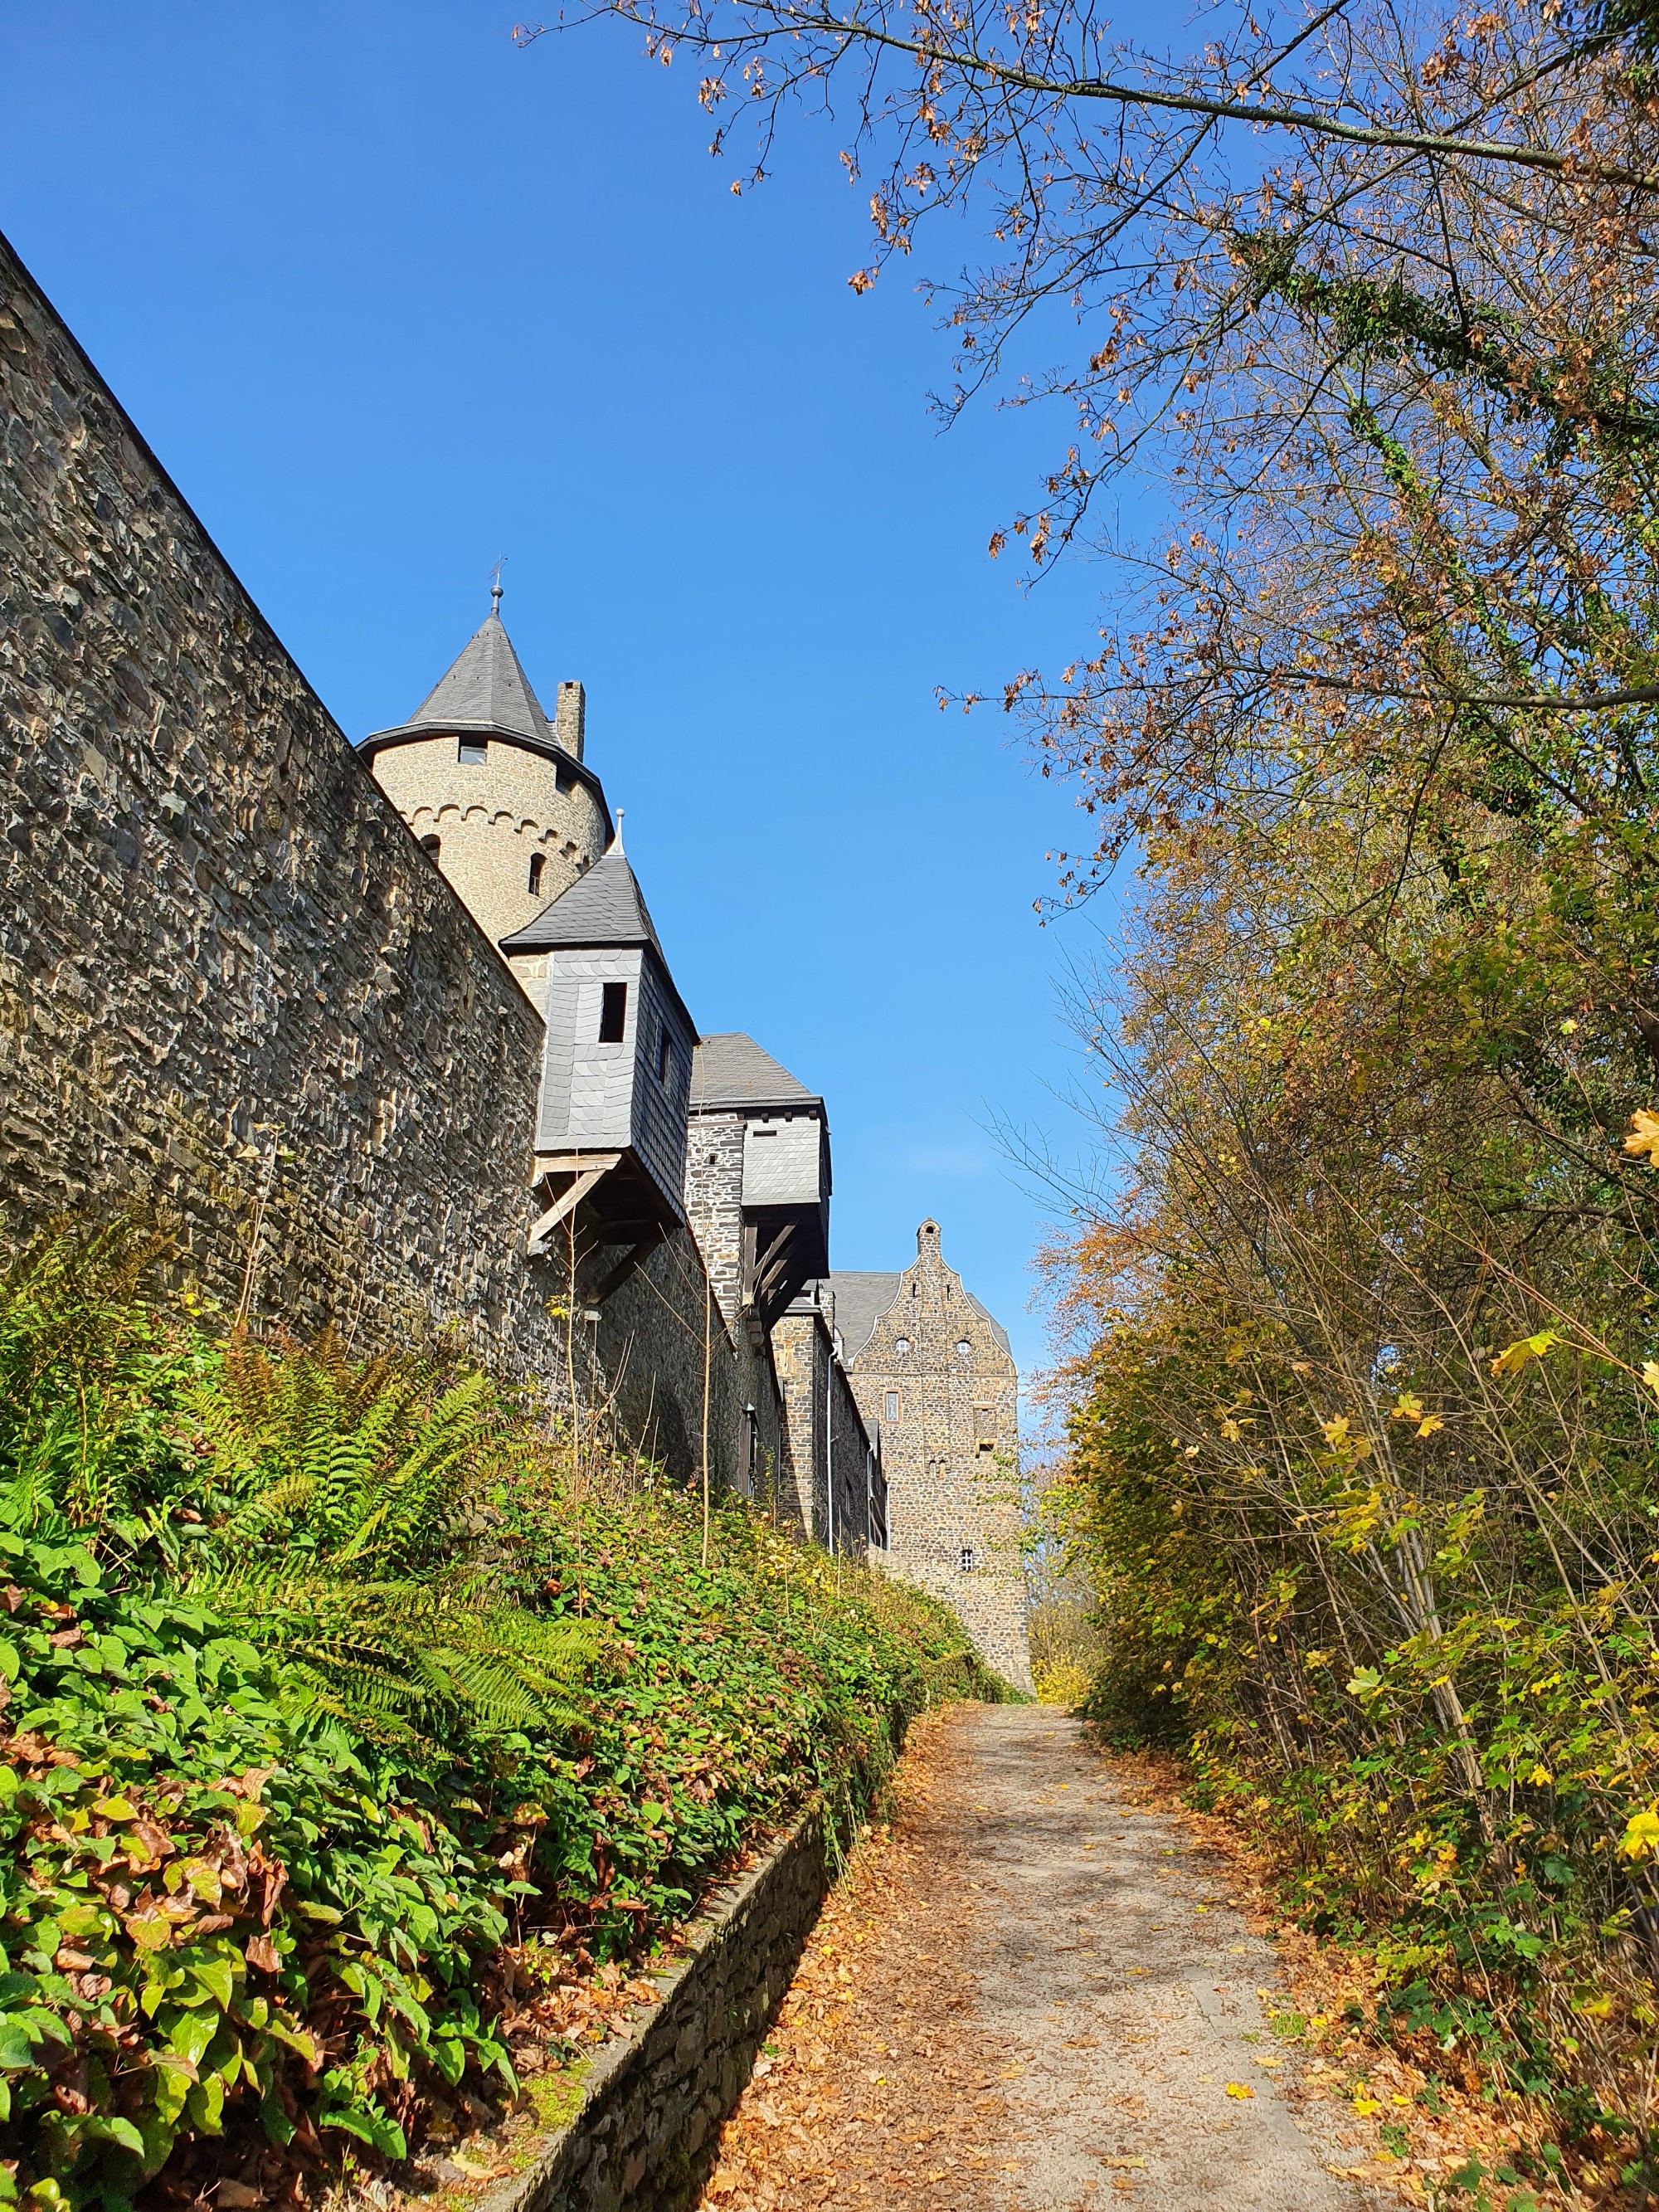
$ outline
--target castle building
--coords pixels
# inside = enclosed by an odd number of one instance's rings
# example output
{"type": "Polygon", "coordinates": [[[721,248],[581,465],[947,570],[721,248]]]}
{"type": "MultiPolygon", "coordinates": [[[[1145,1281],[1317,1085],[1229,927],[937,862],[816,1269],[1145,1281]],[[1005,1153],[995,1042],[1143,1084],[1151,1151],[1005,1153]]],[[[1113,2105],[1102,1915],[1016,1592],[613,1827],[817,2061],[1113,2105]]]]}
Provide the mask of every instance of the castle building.
{"type": "Polygon", "coordinates": [[[917,1260],[902,1273],[833,1273],[813,1292],[831,1318],[835,1343],[863,1416],[878,1442],[889,1492],[888,1563],[893,1571],[951,1603],[994,1666],[1018,1687],[1031,1686],[1022,1542],[1017,1370],[1005,1332],[943,1260],[939,1224],[928,1219],[917,1231],[917,1260]]]}
{"type": "Polygon", "coordinates": [[[938,1226],[923,1224],[915,1266],[890,1277],[841,1273],[830,1267],[831,1132],[824,1102],[745,1034],[699,1034],[586,752],[582,686],[562,682],[547,714],[501,623],[499,602],[410,717],[352,746],[49,301],[1,237],[0,520],[9,597],[0,669],[0,1245],[13,1249],[76,1211],[132,1207],[167,1220],[173,1266],[215,1308],[252,1327],[325,1328],[366,1351],[441,1335],[539,1399],[576,1442],[607,1433],[675,1480],[736,1490],[837,1553],[868,1557],[946,1598],[1010,1680],[1028,1680],[1018,1540],[1017,1389],[1005,1339],[939,1255],[938,1226]]]}
{"type": "Polygon", "coordinates": [[[527,1241],[529,1258],[562,1269],[562,1297],[584,1326],[581,1364],[651,1454],[683,1474],[718,1461],[720,1477],[834,1550],[871,1556],[952,1604],[994,1666],[1016,1684],[1030,1686],[1020,1555],[1017,1376],[1004,1334],[939,1255],[939,1229],[921,1224],[915,1265],[896,1275],[836,1273],[830,1268],[830,1134],[824,1102],[750,1037],[738,1032],[699,1036],[619,839],[601,785],[583,758],[584,696],[580,684],[561,684],[550,722],[513,648],[499,615],[499,586],[489,617],[407,723],[374,734],[360,750],[431,860],[490,938],[545,1024],[533,1168],[539,1210],[527,1241]],[[692,1340],[677,1388],[659,1391],[663,1358],[688,1351],[641,1298],[649,1291],[692,1340]],[[720,1374],[738,1379],[718,1409],[711,1402],[716,1335],[720,1374]],[[700,1318],[684,1316],[688,1270],[703,1285],[700,1318]],[[703,1373],[700,1434],[691,1434],[697,1353],[703,1373]]]}

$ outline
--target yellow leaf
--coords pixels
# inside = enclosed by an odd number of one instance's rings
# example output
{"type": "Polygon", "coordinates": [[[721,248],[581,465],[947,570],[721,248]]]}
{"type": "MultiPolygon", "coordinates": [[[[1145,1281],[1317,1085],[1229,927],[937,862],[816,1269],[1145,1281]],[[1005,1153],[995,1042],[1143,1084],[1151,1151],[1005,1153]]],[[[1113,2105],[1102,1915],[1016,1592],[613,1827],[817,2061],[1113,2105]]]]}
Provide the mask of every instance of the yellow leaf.
{"type": "Polygon", "coordinates": [[[1618,1847],[1620,1855],[1634,1861],[1652,1857],[1659,1849],[1659,1801],[1631,1816],[1618,1847]]]}
{"type": "Polygon", "coordinates": [[[1540,1764],[1534,1766],[1526,1778],[1528,1784],[1536,1786],[1547,1786],[1553,1783],[1553,1773],[1540,1764]]]}
{"type": "Polygon", "coordinates": [[[1436,1415],[1429,1415],[1420,1422],[1416,1431],[1419,1437],[1425,1437],[1440,1431],[1444,1426],[1443,1419],[1436,1415]]]}
{"type": "Polygon", "coordinates": [[[1225,2094],[1231,2098],[1242,2100],[1253,2099],[1255,2094],[1254,2088],[1249,2085],[1230,2081],[1225,2086],[1225,2094]]]}
{"type": "Polygon", "coordinates": [[[1659,1362],[1650,1359],[1644,1363],[1641,1379],[1644,1384],[1659,1396],[1659,1362]]]}
{"type": "Polygon", "coordinates": [[[1391,1411],[1391,1418],[1415,1422],[1422,1419],[1424,1411],[1421,1400],[1413,1394],[1401,1392],[1391,1411]]]}
{"type": "Polygon", "coordinates": [[[1648,1155],[1650,1164],[1654,1164],[1655,1147],[1659,1147],[1659,1115],[1645,1109],[1637,1109],[1632,1115],[1632,1130],[1623,1141],[1626,1153],[1635,1156],[1648,1155]]]}
{"type": "Polygon", "coordinates": [[[1364,2096],[1355,2096],[1352,2107],[1357,2115],[1363,2118],[1373,2116],[1382,2109],[1380,2100],[1364,2096]]]}
{"type": "Polygon", "coordinates": [[[1340,1448],[1347,1441],[1349,1427],[1348,1417],[1340,1416],[1322,1425],[1322,1431],[1328,1443],[1335,1448],[1340,1448]]]}
{"type": "Polygon", "coordinates": [[[1543,1358],[1552,1347],[1560,1341],[1559,1333],[1546,1330],[1533,1336],[1519,1340],[1507,1347],[1492,1360],[1491,1371],[1495,1375],[1509,1376],[1519,1374],[1531,1360],[1543,1358]]]}

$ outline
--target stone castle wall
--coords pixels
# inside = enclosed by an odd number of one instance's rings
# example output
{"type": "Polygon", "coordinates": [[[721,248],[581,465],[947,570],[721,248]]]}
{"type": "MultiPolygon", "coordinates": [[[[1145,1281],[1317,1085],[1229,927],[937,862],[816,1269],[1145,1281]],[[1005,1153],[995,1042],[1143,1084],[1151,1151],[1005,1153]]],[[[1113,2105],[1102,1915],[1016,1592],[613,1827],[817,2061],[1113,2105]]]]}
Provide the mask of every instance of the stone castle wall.
{"type": "MultiPolygon", "coordinates": [[[[543,1024],[505,965],[322,706],[51,307],[0,240],[0,1169],[5,1236],[17,1241],[58,1214],[161,1201],[180,1218],[180,1264],[222,1303],[307,1330],[333,1321],[362,1351],[452,1326],[495,1371],[586,1392],[593,1347],[557,1261],[526,1261],[543,1024]]],[[[705,1281],[695,1241],[682,1229],[605,1305],[596,1345],[625,1434],[686,1477],[701,1463],[705,1281]]],[[[742,1476],[751,1399],[763,1449],[781,1449],[775,1395],[716,1317],[710,1348],[710,1461],[716,1475],[742,1476]]]]}
{"type": "MultiPolygon", "coordinates": [[[[621,1433],[676,1480],[690,1482],[701,1479],[704,1387],[707,1376],[710,1474],[714,1486],[763,1498],[787,1452],[776,1392],[765,1354],[726,1326],[718,1299],[708,1296],[702,1258],[690,1229],[680,1224],[605,1299],[592,1336],[597,1356],[594,1395],[611,1395],[621,1433]]],[[[584,1264],[582,1273],[590,1281],[623,1254],[609,1248],[584,1264]]]]}
{"type": "Polygon", "coordinates": [[[869,1547],[869,1435],[848,1379],[834,1352],[830,1326],[825,1314],[802,1301],[780,1317],[773,1330],[774,1357],[782,1398],[788,1480],[779,1504],[800,1528],[821,1542],[862,1557],[869,1547]]]}
{"type": "Polygon", "coordinates": [[[705,1258],[718,1300],[729,1328],[739,1327],[742,1297],[742,1208],[745,1121],[734,1111],[693,1113],[689,1127],[685,1187],[686,1208],[705,1258]]]}
{"type": "Polygon", "coordinates": [[[256,1213],[255,1308],[305,1327],[336,1318],[363,1343],[396,1340],[416,1322],[451,1322],[503,1369],[542,1368],[551,1352],[543,1284],[522,1260],[541,1028],[532,1009],[379,789],[88,361],[3,240],[0,244],[0,1169],[13,1237],[65,1208],[163,1199],[182,1216],[183,1263],[233,1310],[244,1299],[256,1213]]]}
{"type": "MultiPolygon", "coordinates": [[[[779,1323],[775,1361],[739,1316],[743,1117],[692,1117],[686,1200],[714,1265],[714,1295],[694,1228],[677,1227],[589,1310],[581,1296],[626,1256],[592,1254],[571,1298],[566,1264],[525,1258],[544,1027],[534,1006],[308,685],[60,319],[0,239],[0,1236],[15,1243],[58,1215],[161,1203],[179,1218],[179,1265],[228,1310],[310,1330],[332,1322],[362,1351],[450,1328],[495,1371],[608,1401],[623,1436],[684,1480],[701,1468],[705,1411],[714,1481],[771,1499],[807,1533],[864,1548],[869,1466],[858,1412],[881,1419],[880,1352],[848,1386],[821,1313],[779,1323]]],[[[957,1606],[999,1666],[1024,1680],[1012,1609],[1019,1578],[994,1540],[972,1575],[951,1574],[951,1504],[983,1470],[889,1443],[896,1563],[957,1606]]],[[[981,1322],[975,1351],[1003,1379],[994,1456],[1017,1464],[1012,1364],[981,1322]]],[[[958,1439],[975,1402],[945,1363],[928,1421],[958,1439]]]]}

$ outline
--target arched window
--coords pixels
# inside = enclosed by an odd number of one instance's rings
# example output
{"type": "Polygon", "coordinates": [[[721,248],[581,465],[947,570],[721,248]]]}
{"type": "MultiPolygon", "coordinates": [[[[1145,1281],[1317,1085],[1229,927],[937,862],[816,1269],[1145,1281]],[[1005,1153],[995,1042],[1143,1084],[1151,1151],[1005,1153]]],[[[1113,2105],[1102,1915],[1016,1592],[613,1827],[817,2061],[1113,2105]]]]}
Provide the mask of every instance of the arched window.
{"type": "Polygon", "coordinates": [[[420,841],[422,850],[425,853],[435,862],[439,860],[441,852],[441,838],[434,833],[422,837],[420,841]]]}
{"type": "Polygon", "coordinates": [[[531,896],[539,895],[545,863],[545,854],[538,853],[532,855],[529,861],[527,890],[531,896]]]}

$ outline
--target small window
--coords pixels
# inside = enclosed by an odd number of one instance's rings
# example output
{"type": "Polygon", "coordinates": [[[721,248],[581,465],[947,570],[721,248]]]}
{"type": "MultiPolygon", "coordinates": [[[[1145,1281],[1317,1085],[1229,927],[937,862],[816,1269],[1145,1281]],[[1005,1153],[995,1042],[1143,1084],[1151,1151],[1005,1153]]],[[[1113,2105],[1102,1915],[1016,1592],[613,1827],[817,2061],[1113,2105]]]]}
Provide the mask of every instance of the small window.
{"type": "Polygon", "coordinates": [[[900,1417],[900,1400],[898,1392],[887,1392],[885,1395],[885,1419],[890,1422],[896,1422],[900,1417]]]}
{"type": "Polygon", "coordinates": [[[659,1023],[657,1034],[655,1063],[658,1079],[666,1086],[669,1082],[672,1067],[672,1040],[665,1023],[659,1023]]]}
{"type": "Polygon", "coordinates": [[[462,737],[458,738],[458,763],[467,765],[482,765],[487,763],[488,741],[462,737]]]}
{"type": "Polygon", "coordinates": [[[441,838],[435,835],[428,835],[420,840],[421,848],[435,862],[439,860],[441,852],[441,838]]]}
{"type": "Polygon", "coordinates": [[[575,781],[574,773],[562,763],[556,763],[556,788],[561,795],[568,794],[574,789],[575,781]]]}
{"type": "Polygon", "coordinates": [[[605,981],[603,985],[599,1042],[618,1044],[624,1039],[628,987],[625,981],[605,981]]]}
{"type": "Polygon", "coordinates": [[[545,856],[538,853],[532,855],[529,861],[527,889],[531,896],[539,895],[545,864],[545,856]]]}
{"type": "Polygon", "coordinates": [[[907,1355],[911,1348],[911,1341],[908,1337],[901,1336],[896,1341],[896,1352],[901,1355],[907,1355]]]}
{"type": "Polygon", "coordinates": [[[970,1546],[961,1547],[959,1556],[960,1572],[969,1575],[976,1571],[978,1562],[975,1548],[970,1546]]]}
{"type": "Polygon", "coordinates": [[[955,1348],[957,1356],[964,1358],[970,1356],[972,1348],[969,1340],[963,1339],[957,1342],[955,1348]]]}

